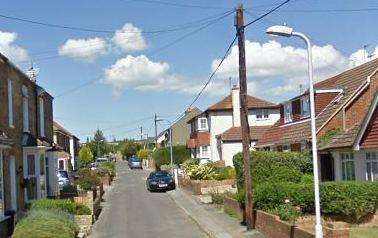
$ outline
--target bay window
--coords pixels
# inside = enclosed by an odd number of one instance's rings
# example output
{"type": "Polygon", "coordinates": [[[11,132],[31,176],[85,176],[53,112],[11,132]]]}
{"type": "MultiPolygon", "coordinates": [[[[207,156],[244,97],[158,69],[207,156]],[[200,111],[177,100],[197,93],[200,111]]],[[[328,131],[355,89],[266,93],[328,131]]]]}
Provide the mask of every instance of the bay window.
{"type": "Polygon", "coordinates": [[[201,151],[202,149],[201,156],[203,158],[208,158],[209,157],[209,153],[208,149],[209,151],[209,146],[201,146],[201,151]]]}
{"type": "Polygon", "coordinates": [[[342,180],[355,180],[355,165],[354,154],[352,153],[341,153],[341,160],[342,176],[342,180]]]}
{"type": "Polygon", "coordinates": [[[366,180],[369,181],[378,181],[378,152],[367,152],[366,155],[366,180]]]}

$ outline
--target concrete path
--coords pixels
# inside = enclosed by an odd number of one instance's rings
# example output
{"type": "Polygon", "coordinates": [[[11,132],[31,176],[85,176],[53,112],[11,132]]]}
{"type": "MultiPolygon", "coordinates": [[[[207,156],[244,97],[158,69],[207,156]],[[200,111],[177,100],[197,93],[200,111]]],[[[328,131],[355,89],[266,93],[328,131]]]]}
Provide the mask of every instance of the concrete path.
{"type": "Polygon", "coordinates": [[[145,185],[145,180],[149,172],[142,170],[128,170],[126,161],[117,163],[117,178],[111,190],[105,196],[105,200],[103,210],[98,220],[94,226],[90,238],[155,238],[159,237],[170,238],[201,238],[207,236],[192,219],[187,216],[166,193],[151,193],[146,190],[145,185]]]}

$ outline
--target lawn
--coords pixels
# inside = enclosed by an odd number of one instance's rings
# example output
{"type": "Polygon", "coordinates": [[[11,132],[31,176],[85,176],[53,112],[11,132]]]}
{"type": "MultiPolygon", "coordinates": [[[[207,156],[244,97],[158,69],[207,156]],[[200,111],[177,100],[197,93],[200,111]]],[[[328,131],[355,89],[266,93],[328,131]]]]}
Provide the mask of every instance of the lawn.
{"type": "Polygon", "coordinates": [[[378,236],[378,227],[360,227],[356,228],[352,228],[350,234],[351,234],[351,238],[377,238],[378,236]]]}

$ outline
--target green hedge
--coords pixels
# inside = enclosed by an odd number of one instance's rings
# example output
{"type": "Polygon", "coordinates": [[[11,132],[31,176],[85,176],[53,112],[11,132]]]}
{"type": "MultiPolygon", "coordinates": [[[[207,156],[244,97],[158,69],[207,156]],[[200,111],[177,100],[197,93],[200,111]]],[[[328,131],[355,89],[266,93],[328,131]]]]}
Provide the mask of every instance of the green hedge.
{"type": "MultiPolygon", "coordinates": [[[[152,158],[153,158],[157,167],[161,167],[162,165],[166,165],[170,164],[170,150],[169,146],[164,148],[159,148],[155,150],[152,154],[152,158]]],[[[177,164],[181,164],[187,159],[191,157],[190,150],[184,146],[174,146],[172,147],[173,153],[173,163],[177,165],[177,164]]]]}
{"type": "MultiPolygon", "coordinates": [[[[353,221],[357,222],[362,218],[370,214],[374,214],[378,208],[378,182],[326,182],[321,184],[320,188],[321,210],[323,214],[334,216],[338,216],[351,219],[353,221]]],[[[266,184],[261,184],[254,190],[254,200],[255,208],[270,211],[278,208],[285,203],[285,200],[289,200],[293,206],[300,207],[302,212],[305,213],[314,212],[314,188],[312,183],[264,183],[266,184]]]]}
{"type": "Polygon", "coordinates": [[[91,211],[87,206],[80,204],[75,203],[75,202],[68,199],[42,199],[34,201],[31,205],[31,209],[44,210],[56,210],[72,214],[79,215],[90,215],[91,211]]]}
{"type": "Polygon", "coordinates": [[[55,210],[44,210],[32,209],[30,213],[17,224],[14,231],[13,238],[46,238],[50,237],[59,238],[74,238],[78,231],[78,227],[70,217],[68,213],[63,212],[55,210]]]}
{"type": "MultiPolygon", "coordinates": [[[[312,173],[312,164],[310,155],[308,153],[288,152],[259,151],[254,151],[250,153],[252,158],[251,167],[251,171],[253,182],[256,185],[267,182],[291,182],[295,183],[300,182],[303,175],[312,173]]],[[[244,189],[243,167],[243,161],[242,154],[240,153],[233,157],[233,163],[235,168],[238,188],[240,190],[244,189]]]]}
{"type": "Polygon", "coordinates": [[[87,168],[83,168],[78,171],[78,176],[77,185],[79,185],[81,189],[86,190],[91,190],[95,188],[96,186],[100,185],[100,178],[98,173],[87,168]]]}

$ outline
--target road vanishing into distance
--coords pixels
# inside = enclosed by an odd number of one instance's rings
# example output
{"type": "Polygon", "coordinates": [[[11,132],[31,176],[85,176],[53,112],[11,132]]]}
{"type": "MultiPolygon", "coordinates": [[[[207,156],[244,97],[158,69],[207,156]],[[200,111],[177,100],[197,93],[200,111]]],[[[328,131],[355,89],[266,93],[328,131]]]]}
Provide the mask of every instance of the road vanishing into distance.
{"type": "Polygon", "coordinates": [[[201,231],[197,224],[188,217],[174,202],[167,193],[157,192],[152,193],[147,190],[145,184],[149,171],[143,170],[130,170],[127,165],[127,161],[117,162],[117,177],[111,189],[105,197],[106,201],[103,204],[103,209],[98,220],[93,227],[90,238],[187,238],[202,238],[207,237],[205,233],[201,231]]]}

